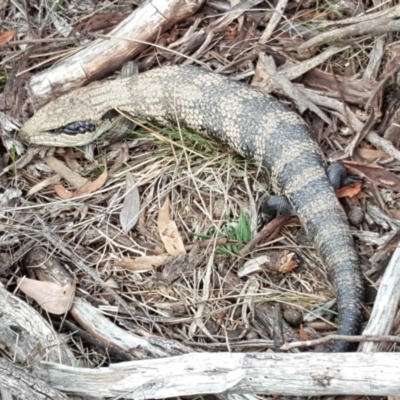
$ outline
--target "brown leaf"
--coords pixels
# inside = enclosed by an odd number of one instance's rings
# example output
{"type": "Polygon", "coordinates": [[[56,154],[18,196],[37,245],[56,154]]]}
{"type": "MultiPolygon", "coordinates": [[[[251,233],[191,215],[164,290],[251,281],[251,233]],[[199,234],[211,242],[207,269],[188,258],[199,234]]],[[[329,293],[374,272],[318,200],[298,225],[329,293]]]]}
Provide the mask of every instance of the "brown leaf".
{"type": "MultiPolygon", "coordinates": [[[[30,196],[40,191],[44,188],[50,185],[57,185],[61,178],[59,174],[55,174],[41,181],[40,181],[35,185],[28,191],[27,196],[30,196]]],[[[56,193],[61,197],[58,193],[56,188],[56,193]]]]}
{"type": "Polygon", "coordinates": [[[17,32],[18,31],[12,30],[8,30],[10,31],[5,31],[1,33],[0,34],[0,45],[2,45],[12,40],[15,36],[17,32]]]}
{"type": "Polygon", "coordinates": [[[70,191],[64,188],[64,186],[60,184],[56,184],[53,188],[58,196],[63,199],[71,199],[73,196],[73,192],[70,191]]]}
{"type": "Polygon", "coordinates": [[[62,286],[54,282],[33,280],[28,278],[20,278],[17,280],[19,287],[19,289],[27,295],[35,300],[44,310],[53,314],[60,315],[64,314],[71,309],[75,293],[75,281],[64,286],[62,286]]]}
{"type": "Polygon", "coordinates": [[[298,265],[295,256],[294,252],[284,251],[268,251],[268,253],[249,260],[244,263],[243,267],[239,268],[237,275],[240,277],[246,276],[257,272],[266,271],[270,274],[282,274],[291,273],[298,265]]]}
{"type": "Polygon", "coordinates": [[[362,186],[363,185],[359,182],[357,182],[352,186],[345,186],[339,189],[336,193],[337,197],[340,198],[349,197],[351,198],[357,195],[361,192],[362,186]]]}
{"type": "Polygon", "coordinates": [[[170,255],[175,256],[186,253],[186,251],[176,225],[174,221],[171,220],[169,215],[170,205],[168,197],[165,202],[161,208],[158,215],[158,231],[162,240],[166,250],[170,255]]]}
{"type": "Polygon", "coordinates": [[[280,261],[279,270],[282,274],[291,273],[296,267],[297,269],[298,264],[295,258],[295,254],[293,253],[286,253],[288,254],[284,254],[280,261]]]}
{"type": "MultiPolygon", "coordinates": [[[[77,152],[74,148],[64,148],[63,151],[64,151],[61,155],[65,161],[65,162],[70,169],[75,172],[80,170],[81,166],[78,160],[80,158],[81,154],[77,152]]],[[[82,185],[80,187],[76,187],[78,190],[82,185]]]]}
{"type": "Polygon", "coordinates": [[[372,149],[368,148],[360,148],[357,150],[357,154],[358,154],[364,159],[369,162],[372,162],[378,159],[388,159],[389,155],[385,152],[381,150],[372,149]]]}
{"type": "Polygon", "coordinates": [[[127,172],[126,175],[126,192],[123,204],[120,215],[120,221],[123,231],[126,233],[132,229],[136,224],[139,218],[140,214],[140,197],[137,185],[131,173],[127,172]]]}
{"type": "Polygon", "coordinates": [[[166,254],[154,256],[144,256],[133,259],[125,257],[112,264],[115,266],[119,266],[119,267],[134,271],[144,271],[153,270],[159,267],[164,265],[168,260],[170,256],[166,254]]]}
{"type": "Polygon", "coordinates": [[[371,182],[378,185],[385,187],[388,189],[398,192],[400,191],[400,178],[395,175],[381,166],[373,165],[369,165],[361,163],[349,161],[344,161],[343,164],[351,171],[355,171],[363,177],[367,179],[371,182]]]}
{"type": "Polygon", "coordinates": [[[310,339],[309,335],[307,333],[304,329],[302,324],[301,323],[299,330],[299,332],[298,332],[301,339],[306,341],[310,339]]]}
{"type": "Polygon", "coordinates": [[[108,173],[106,169],[98,178],[93,181],[91,181],[86,184],[80,189],[74,192],[72,197],[76,197],[92,193],[103,187],[108,177],[108,173]]]}

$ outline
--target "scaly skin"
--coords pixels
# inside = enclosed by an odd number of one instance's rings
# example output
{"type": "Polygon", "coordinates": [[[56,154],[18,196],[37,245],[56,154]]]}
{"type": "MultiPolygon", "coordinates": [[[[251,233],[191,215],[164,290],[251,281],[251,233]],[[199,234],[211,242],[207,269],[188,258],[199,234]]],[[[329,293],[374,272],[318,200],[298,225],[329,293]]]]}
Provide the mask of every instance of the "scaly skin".
{"type": "MultiPolygon", "coordinates": [[[[286,196],[314,244],[322,259],[329,269],[336,290],[339,315],[338,334],[353,335],[357,333],[361,319],[362,285],[357,256],[346,218],[327,176],[324,158],[319,146],[314,142],[304,121],[275,99],[243,84],[195,67],[164,67],[125,79],[102,82],[74,91],[46,105],[24,124],[21,130],[22,137],[32,144],[52,146],[79,146],[93,141],[100,134],[96,131],[72,135],[59,132],[61,127],[77,121],[93,122],[99,128],[102,124],[102,117],[108,110],[117,108],[126,113],[165,125],[180,125],[191,129],[224,143],[243,156],[260,160],[270,174],[274,190],[279,194],[286,196]]],[[[349,348],[347,342],[336,342],[332,351],[345,351],[349,348]]]]}

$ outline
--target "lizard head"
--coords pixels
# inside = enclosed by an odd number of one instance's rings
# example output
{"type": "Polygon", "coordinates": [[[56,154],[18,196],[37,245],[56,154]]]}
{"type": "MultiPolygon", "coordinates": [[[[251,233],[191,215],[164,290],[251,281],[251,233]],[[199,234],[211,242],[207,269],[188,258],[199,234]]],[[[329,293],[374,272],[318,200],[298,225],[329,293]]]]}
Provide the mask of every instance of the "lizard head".
{"type": "MultiPolygon", "coordinates": [[[[19,137],[30,144],[49,146],[70,147],[82,146],[91,142],[112,127],[112,118],[115,112],[104,100],[102,95],[93,91],[94,87],[89,86],[84,88],[77,89],[50,102],[37,111],[32,117],[25,122],[20,130],[19,137]]],[[[104,92],[104,97],[108,94],[104,92]]]]}

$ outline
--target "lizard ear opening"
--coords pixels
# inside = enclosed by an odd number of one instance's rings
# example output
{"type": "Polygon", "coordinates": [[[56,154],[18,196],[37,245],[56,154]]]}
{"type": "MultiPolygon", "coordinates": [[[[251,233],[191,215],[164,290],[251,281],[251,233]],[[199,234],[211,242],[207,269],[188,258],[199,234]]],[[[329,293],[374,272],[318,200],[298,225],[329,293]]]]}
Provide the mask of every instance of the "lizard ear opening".
{"type": "Polygon", "coordinates": [[[118,116],[120,114],[114,109],[109,109],[101,118],[101,120],[111,120],[118,116]]]}
{"type": "Polygon", "coordinates": [[[88,132],[92,132],[96,129],[95,124],[94,124],[90,121],[75,121],[77,122],[73,122],[66,125],[53,130],[47,132],[54,134],[59,134],[63,133],[64,134],[71,135],[84,134],[88,132]]]}

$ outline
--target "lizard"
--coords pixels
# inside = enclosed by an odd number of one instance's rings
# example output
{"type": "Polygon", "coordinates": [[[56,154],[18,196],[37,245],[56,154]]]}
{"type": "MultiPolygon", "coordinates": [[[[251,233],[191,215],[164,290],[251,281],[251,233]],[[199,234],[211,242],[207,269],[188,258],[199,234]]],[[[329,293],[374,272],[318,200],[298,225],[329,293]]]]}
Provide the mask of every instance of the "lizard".
{"type": "MultiPolygon", "coordinates": [[[[345,213],[335,194],[346,172],[345,168],[335,163],[328,169],[322,150],[314,140],[306,123],[300,116],[276,99],[246,84],[198,67],[190,66],[167,66],[153,69],[127,78],[97,82],[70,92],[46,104],[24,123],[20,130],[20,137],[29,144],[46,146],[75,147],[89,144],[112,127],[112,117],[116,110],[157,123],[163,126],[172,125],[188,128],[227,145],[241,155],[259,161],[268,173],[277,196],[272,196],[260,208],[269,219],[279,212],[295,212],[321,259],[328,269],[336,292],[338,315],[338,335],[356,335],[360,326],[363,294],[359,262],[345,213]]],[[[336,340],[331,351],[341,352],[350,350],[348,342],[336,340]]]]}

